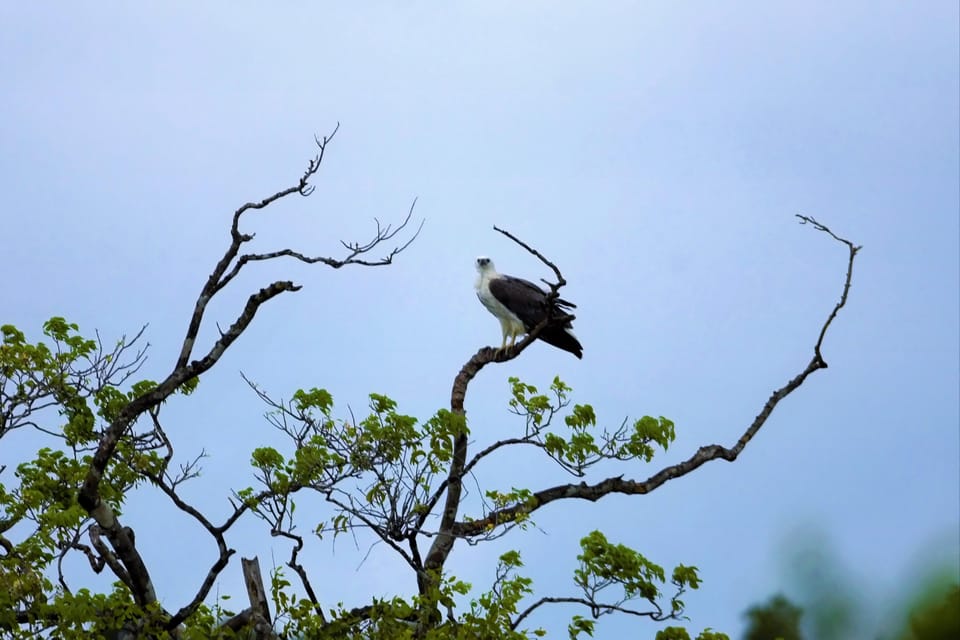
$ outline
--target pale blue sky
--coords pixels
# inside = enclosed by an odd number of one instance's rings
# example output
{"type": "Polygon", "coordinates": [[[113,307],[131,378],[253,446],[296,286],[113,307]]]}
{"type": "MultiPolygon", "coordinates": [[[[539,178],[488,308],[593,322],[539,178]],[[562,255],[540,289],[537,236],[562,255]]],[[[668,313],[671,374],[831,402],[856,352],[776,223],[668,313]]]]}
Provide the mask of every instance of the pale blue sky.
{"type": "MultiPolygon", "coordinates": [[[[173,363],[195,296],[225,246],[232,209],[294,183],[312,152],[312,136],[342,124],[309,199],[290,200],[246,219],[258,247],[337,256],[340,239],[365,239],[374,218],[399,221],[415,196],[426,225],[419,240],[389,270],[332,270],[293,264],[255,265],[212,309],[211,321],[230,322],[249,292],[280,275],[305,288],[272,302],[193,395],[167,407],[167,428],[184,457],[207,448],[206,474],[187,493],[214,512],[226,513],[225,492],[249,484],[249,450],[277,440],[238,374],[241,370],[277,396],[313,385],[330,389],[340,409],[363,407],[367,392],[388,393],[408,413],[424,418],[447,403],[453,375],[478,347],[499,341],[499,326],[474,298],[473,258],[489,254],[502,271],[533,279],[548,275],[533,259],[491,230],[494,223],[508,228],[556,260],[569,282],[584,360],[537,344],[516,361],[483,370],[466,402],[478,446],[523,428],[506,410],[508,375],[544,386],[557,374],[609,424],[645,414],[669,416],[677,423],[677,444],[651,467],[636,464],[615,471],[638,479],[708,443],[732,444],[772,392],[806,365],[821,322],[839,294],[845,263],[843,247],[795,221],[794,213],[811,214],[863,246],[850,300],[824,344],[829,367],[785,401],[736,464],[715,463],[646,497],[550,507],[536,515],[540,527],[480,548],[456,547],[449,567],[481,588],[493,578],[489,562],[507,547],[520,549],[541,594],[569,592],[578,539],[596,527],[663,564],[699,565],[704,587],[687,598],[690,625],[739,633],[742,610],[784,586],[780,549],[793,529],[815,523],[878,603],[894,596],[910,568],[931,554],[957,558],[960,492],[958,417],[958,73],[958,8],[954,1],[921,2],[688,3],[367,3],[364,11],[343,3],[225,3],[3,4],[0,8],[0,190],[0,248],[4,272],[0,319],[35,334],[44,319],[59,314],[112,338],[150,322],[147,377],[162,377],[173,363]]],[[[180,607],[203,577],[195,562],[163,562],[171,536],[207,563],[212,544],[146,490],[126,511],[166,606],[180,607]]],[[[325,604],[413,591],[413,581],[381,547],[357,570],[367,548],[341,539],[335,549],[316,543],[307,555],[325,604]]],[[[538,489],[567,480],[556,468],[508,453],[479,471],[481,483],[538,489]]],[[[230,538],[239,555],[259,555],[265,566],[286,561],[288,549],[252,521],[230,538]]],[[[654,636],[655,624],[606,619],[597,637],[654,636]]],[[[5,438],[0,464],[38,443],[26,433],[5,438]]],[[[222,573],[220,592],[243,595],[238,565],[222,573]]],[[[561,636],[570,612],[556,609],[536,619],[561,636]]]]}

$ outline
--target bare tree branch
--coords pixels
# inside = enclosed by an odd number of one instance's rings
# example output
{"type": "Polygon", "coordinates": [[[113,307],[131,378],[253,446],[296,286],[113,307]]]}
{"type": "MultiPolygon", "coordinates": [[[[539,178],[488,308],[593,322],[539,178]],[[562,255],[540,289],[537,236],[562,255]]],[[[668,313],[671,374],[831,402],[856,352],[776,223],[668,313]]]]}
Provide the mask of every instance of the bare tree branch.
{"type": "Polygon", "coordinates": [[[315,137],[319,152],[309,163],[307,168],[297,184],[280,191],[258,202],[249,202],[243,205],[234,212],[231,227],[231,242],[204,285],[197,299],[194,309],[175,369],[180,369],[186,366],[193,349],[207,305],[216,293],[223,288],[236,273],[234,273],[224,281],[224,274],[238,254],[242,244],[253,239],[253,235],[239,233],[239,222],[242,215],[249,210],[260,210],[274,202],[295,193],[308,197],[313,190],[308,184],[308,180],[319,170],[327,145],[337,133],[339,124],[329,136],[324,136],[322,140],[315,137]]]}
{"type": "Polygon", "coordinates": [[[852,273],[854,257],[862,247],[856,246],[850,241],[836,235],[827,227],[809,216],[795,214],[801,220],[800,224],[811,224],[818,230],[826,233],[836,240],[848,246],[849,257],[845,282],[841,297],[822,327],[815,348],[816,356],[826,369],[827,365],[821,354],[821,347],[827,331],[840,310],[846,303],[852,279],[852,273]]]}
{"type": "Polygon", "coordinates": [[[98,525],[94,524],[89,527],[89,535],[91,543],[99,555],[100,560],[97,564],[101,569],[105,562],[121,582],[132,588],[132,582],[128,573],[100,537],[101,530],[98,525]]]}
{"type": "Polygon", "coordinates": [[[174,504],[177,508],[190,516],[200,524],[215,540],[218,550],[218,556],[204,578],[192,600],[173,615],[167,623],[167,629],[173,629],[190,616],[208,595],[217,577],[227,565],[235,550],[227,546],[224,536],[225,530],[215,526],[197,509],[183,500],[175,491],[176,484],[168,484],[162,473],[154,474],[144,470],[143,475],[150,479],[174,504]]]}
{"type": "Polygon", "coordinates": [[[525,249],[536,257],[553,271],[557,279],[556,285],[548,284],[554,293],[560,288],[566,285],[566,281],[559,270],[553,262],[549,260],[538,251],[519,239],[509,232],[494,226],[494,230],[506,236],[525,249]]]}
{"type": "MultiPolygon", "coordinates": [[[[258,202],[248,202],[234,212],[230,229],[231,242],[205,283],[196,301],[176,364],[170,374],[154,389],[134,399],[123,408],[102,435],[77,500],[98,524],[125,568],[130,580],[129,585],[138,604],[145,605],[156,601],[156,595],[147,569],[130,536],[100,495],[100,482],[122,436],[143,413],[151,411],[183,385],[210,369],[228,348],[247,328],[261,305],[284,292],[297,291],[301,288],[289,281],[277,281],[251,295],[237,319],[216,341],[205,356],[197,360],[190,360],[206,309],[211,299],[239,272],[240,264],[227,274],[238,255],[242,244],[253,239],[253,235],[241,233],[239,229],[240,218],[246,211],[263,209],[275,201],[296,193],[306,196],[314,190],[307,182],[318,171],[328,144],[337,132],[335,128],[332,134],[316,140],[319,149],[296,185],[280,191],[258,202]]],[[[356,259],[382,242],[391,239],[408,224],[413,210],[398,229],[383,228],[377,222],[377,235],[368,244],[352,246],[351,253],[345,261],[333,261],[332,266],[354,263],[373,265],[370,261],[356,259]]],[[[226,564],[225,547],[219,539],[220,556],[208,576],[208,582],[226,564]]],[[[410,245],[411,239],[384,257],[379,264],[389,264],[395,255],[410,245]]],[[[197,603],[191,603],[174,617],[186,616],[197,603]]],[[[268,259],[268,254],[255,254],[245,260],[268,259]]],[[[287,250],[275,255],[301,255],[287,250]]],[[[215,532],[206,523],[207,531],[215,532]]]]}
{"type": "Polygon", "coordinates": [[[469,537],[483,534],[491,527],[513,522],[521,515],[526,515],[552,502],[564,499],[581,499],[595,501],[611,493],[634,495],[646,494],[658,488],[668,481],[686,475],[711,460],[721,459],[731,462],[735,460],[767,420],[780,401],[802,385],[808,376],[827,365],[820,352],[826,330],[846,303],[851,282],[854,259],[860,248],[848,241],[833,234],[829,229],[810,218],[803,218],[804,222],[810,222],[848,247],[847,271],[840,300],[835,304],[821,328],[815,345],[813,358],[801,372],[771,394],[760,412],[734,445],[730,449],[716,444],[700,447],[696,453],[685,461],[666,467],[644,481],[625,480],[622,476],[612,477],[592,485],[585,483],[560,485],[534,493],[533,500],[497,510],[480,519],[458,522],[451,529],[452,536],[469,537]]]}
{"type": "Polygon", "coordinates": [[[217,286],[217,292],[227,285],[247,263],[255,261],[264,261],[282,257],[290,257],[306,264],[322,263],[336,270],[346,265],[377,266],[386,266],[392,264],[394,257],[406,249],[419,236],[425,221],[421,221],[416,231],[404,243],[393,248],[384,257],[374,260],[358,258],[369,252],[382,243],[390,240],[407,227],[411,219],[416,200],[415,199],[402,223],[394,230],[389,226],[382,228],[378,220],[376,222],[377,228],[374,237],[365,244],[340,242],[351,252],[341,259],[319,256],[311,257],[290,249],[285,249],[267,253],[253,254],[245,254],[239,257],[230,272],[224,275],[217,286]]]}
{"type": "Polygon", "coordinates": [[[306,593],[311,602],[314,606],[314,610],[320,621],[325,624],[327,621],[305,569],[302,564],[298,562],[298,554],[303,549],[304,543],[302,537],[285,531],[274,529],[270,534],[293,540],[295,543],[291,551],[291,558],[286,564],[297,573],[300,578],[306,593]]]}
{"type": "Polygon", "coordinates": [[[655,621],[664,621],[678,616],[665,613],[659,609],[652,611],[640,611],[615,604],[602,604],[593,602],[587,598],[577,597],[542,597],[518,615],[511,625],[511,630],[516,630],[523,620],[541,606],[547,604],[578,604],[588,607],[591,611],[591,615],[595,618],[607,613],[618,612],[641,617],[647,617],[655,621]]]}

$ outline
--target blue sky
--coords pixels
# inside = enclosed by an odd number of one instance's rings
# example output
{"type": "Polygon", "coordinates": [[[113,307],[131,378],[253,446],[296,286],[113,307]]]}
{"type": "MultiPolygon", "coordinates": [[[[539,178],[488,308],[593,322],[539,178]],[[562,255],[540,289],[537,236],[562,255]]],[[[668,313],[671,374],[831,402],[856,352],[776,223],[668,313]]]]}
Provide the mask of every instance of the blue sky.
{"type": "MultiPolygon", "coordinates": [[[[687,599],[691,625],[738,633],[743,609],[788,584],[782,566],[783,544],[798,527],[819,527],[876,603],[890,600],[917,565],[947,557],[959,573],[960,444],[958,406],[959,17],[956,2],[872,2],[832,3],[368,3],[362,11],[347,4],[171,3],[57,6],[5,2],[0,9],[0,140],[2,295],[0,319],[35,334],[44,319],[58,314],[111,338],[149,323],[150,359],[143,374],[159,379],[172,367],[197,292],[226,245],[229,216],[237,206],[295,183],[312,151],[312,137],[341,125],[310,198],[286,201],[245,220],[263,252],[284,247],[337,257],[340,239],[365,239],[374,219],[400,221],[415,196],[426,224],[419,240],[389,269],[336,271],[290,263],[258,265],[232,284],[210,318],[229,323],[250,291],[282,276],[305,286],[272,302],[191,397],[168,407],[167,428],[184,458],[207,449],[206,475],[186,492],[215,513],[226,513],[225,493],[250,483],[246,462],[253,447],[281,442],[261,418],[263,408],[239,377],[240,370],[277,396],[311,385],[330,389],[340,410],[363,407],[368,392],[385,393],[422,419],[446,404],[455,371],[482,345],[499,343],[499,326],[475,299],[473,259],[488,254],[502,271],[533,279],[549,275],[535,260],[491,230],[502,225],[548,254],[565,272],[585,359],[535,344],[518,360],[482,371],[466,401],[476,447],[523,428],[506,410],[509,375],[544,386],[557,374],[608,424],[650,413],[675,419],[679,438],[665,457],[615,470],[639,479],[709,443],[732,444],[771,393],[806,365],[821,322],[839,295],[845,261],[844,248],[793,219],[808,213],[861,245],[850,299],[824,345],[830,368],[816,374],[781,406],[736,464],[714,463],[645,497],[545,508],[533,528],[482,548],[457,547],[449,567],[481,588],[492,579],[491,560],[507,548],[519,548],[542,593],[567,587],[580,537],[596,527],[663,564],[699,565],[705,585],[687,599]]],[[[192,561],[164,561],[173,535],[180,553],[210,554],[213,546],[151,491],[143,491],[126,511],[166,605],[180,607],[203,577],[192,561]]],[[[342,541],[309,549],[323,602],[360,603],[371,594],[410,593],[415,586],[385,549],[377,547],[361,566],[368,545],[342,541]]],[[[517,453],[495,459],[477,478],[489,486],[542,488],[567,480],[558,470],[517,453]]],[[[239,554],[281,564],[288,549],[251,521],[230,540],[239,554]]],[[[654,635],[655,625],[608,619],[597,636],[654,635]]],[[[39,445],[34,435],[5,437],[0,465],[39,445]]],[[[242,595],[238,565],[222,573],[220,592],[242,595]]],[[[561,631],[570,612],[555,609],[535,621],[561,631]]]]}

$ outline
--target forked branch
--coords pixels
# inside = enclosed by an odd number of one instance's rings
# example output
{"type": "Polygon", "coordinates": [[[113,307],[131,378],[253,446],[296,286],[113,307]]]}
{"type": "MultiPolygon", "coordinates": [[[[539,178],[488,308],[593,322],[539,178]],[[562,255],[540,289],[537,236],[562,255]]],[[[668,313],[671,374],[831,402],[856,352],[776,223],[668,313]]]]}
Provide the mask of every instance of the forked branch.
{"type": "MultiPolygon", "coordinates": [[[[184,385],[213,367],[231,344],[245,331],[262,305],[282,293],[298,291],[301,287],[290,281],[276,281],[252,294],[235,321],[214,343],[203,357],[192,359],[196,341],[209,303],[240,271],[245,264],[285,256],[309,263],[320,262],[337,269],[350,263],[371,266],[391,264],[393,258],[409,246],[419,231],[378,260],[369,260],[362,257],[406,228],[412,216],[412,207],[402,224],[395,229],[377,222],[375,237],[366,243],[343,244],[350,251],[344,259],[312,257],[288,249],[267,253],[240,255],[241,246],[254,239],[254,235],[240,232],[240,219],[247,211],[260,210],[291,194],[310,195],[314,189],[308,182],[319,170],[328,144],[337,132],[336,127],[330,135],[316,139],[318,150],[297,183],[257,202],[248,202],[237,209],[232,216],[229,245],[205,282],[197,298],[177,360],[171,372],[153,389],[135,398],[120,410],[100,439],[77,500],[96,521],[128,575],[129,585],[137,603],[144,606],[157,600],[147,568],[133,542],[132,530],[121,526],[113,511],[100,497],[100,483],[122,436],[143,414],[151,411],[184,385]]],[[[220,554],[199,592],[205,595],[212,580],[226,564],[232,550],[227,550],[216,530],[207,522],[201,522],[217,539],[220,554]]],[[[185,618],[197,605],[197,599],[172,617],[174,623],[185,618]]]]}
{"type": "Polygon", "coordinates": [[[802,385],[809,375],[820,369],[827,368],[821,349],[827,330],[840,311],[846,305],[851,284],[855,258],[861,247],[835,234],[826,226],[807,216],[798,216],[803,224],[811,224],[818,230],[826,233],[847,247],[847,268],[840,299],[833,307],[820,328],[812,359],[797,375],[771,394],[759,413],[734,445],[729,448],[715,444],[700,447],[694,455],[679,463],[665,468],[643,481],[629,480],[620,476],[608,478],[596,484],[579,483],[559,485],[534,493],[532,500],[498,509],[479,519],[459,521],[452,527],[451,532],[454,537],[472,537],[488,534],[491,528],[512,523],[519,517],[535,511],[552,502],[565,499],[578,499],[596,501],[611,493],[637,495],[649,493],[672,479],[684,476],[710,461],[720,459],[732,462],[736,459],[764,424],[781,401],[802,385]]]}

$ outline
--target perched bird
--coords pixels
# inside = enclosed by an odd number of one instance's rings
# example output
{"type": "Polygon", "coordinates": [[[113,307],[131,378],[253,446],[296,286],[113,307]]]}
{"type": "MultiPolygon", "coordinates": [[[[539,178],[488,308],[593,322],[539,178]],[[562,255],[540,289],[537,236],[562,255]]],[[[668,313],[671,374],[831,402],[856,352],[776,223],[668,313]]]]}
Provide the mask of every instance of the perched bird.
{"type": "MultiPolygon", "coordinates": [[[[548,316],[548,293],[533,283],[526,280],[498,273],[488,257],[477,257],[476,266],[479,273],[475,286],[479,300],[490,312],[500,320],[503,334],[503,340],[500,350],[507,348],[507,338],[510,337],[510,347],[514,346],[517,337],[533,330],[548,316]]],[[[565,309],[576,308],[573,303],[558,298],[551,301],[550,317],[556,319],[547,324],[538,335],[539,339],[562,350],[570,352],[578,358],[582,358],[582,346],[572,332],[571,321],[562,319],[569,314],[565,309]]]]}

